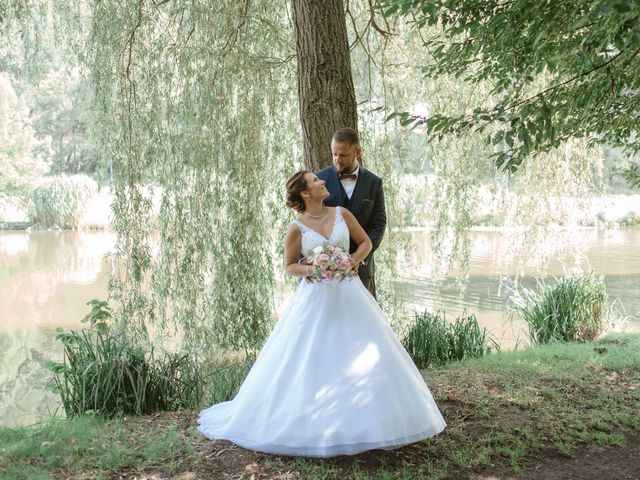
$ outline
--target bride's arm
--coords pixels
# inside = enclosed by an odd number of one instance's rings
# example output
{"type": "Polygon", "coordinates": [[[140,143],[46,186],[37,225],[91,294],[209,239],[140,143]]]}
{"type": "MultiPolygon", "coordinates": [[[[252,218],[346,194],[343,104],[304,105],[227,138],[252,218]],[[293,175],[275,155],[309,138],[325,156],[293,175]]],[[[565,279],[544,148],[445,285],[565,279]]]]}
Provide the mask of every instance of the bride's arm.
{"type": "Polygon", "coordinates": [[[285,238],[284,259],[284,265],[286,273],[295,277],[302,277],[312,275],[313,271],[312,267],[298,263],[301,252],[301,234],[299,229],[293,222],[289,227],[285,238]]]}
{"type": "Polygon", "coordinates": [[[342,211],[344,219],[348,227],[351,239],[358,245],[357,250],[351,255],[356,266],[360,264],[365,259],[372,249],[372,243],[370,239],[351,212],[343,208],[342,211]]]}

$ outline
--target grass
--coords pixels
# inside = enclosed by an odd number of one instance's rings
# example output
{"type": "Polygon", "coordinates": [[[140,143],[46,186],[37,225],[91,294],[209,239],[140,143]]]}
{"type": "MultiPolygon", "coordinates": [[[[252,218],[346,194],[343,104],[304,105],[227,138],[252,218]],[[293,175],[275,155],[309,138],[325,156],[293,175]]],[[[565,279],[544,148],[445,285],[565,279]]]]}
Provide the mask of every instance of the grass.
{"type": "Polygon", "coordinates": [[[514,296],[514,311],[527,323],[529,340],[535,345],[540,345],[558,341],[566,342],[594,340],[603,330],[605,318],[608,307],[608,301],[603,277],[598,277],[593,272],[582,276],[565,277],[558,280],[555,284],[548,286],[541,285],[541,292],[525,289],[522,294],[514,296]]]}
{"type": "Polygon", "coordinates": [[[477,358],[499,349],[497,342],[488,335],[486,328],[480,328],[475,315],[467,316],[463,315],[458,317],[451,323],[446,320],[444,312],[439,311],[432,313],[425,311],[424,313],[418,314],[402,336],[402,343],[416,365],[420,368],[427,368],[440,365],[453,361],[458,361],[468,358],[477,358]]]}
{"type": "Polygon", "coordinates": [[[215,365],[208,369],[212,371],[207,377],[207,383],[209,387],[209,391],[208,404],[215,404],[229,400],[234,397],[253,364],[255,358],[249,357],[243,360],[225,365],[215,365]]]}
{"type": "Polygon", "coordinates": [[[389,480],[510,477],[528,473],[529,478],[553,478],[560,468],[572,468],[573,478],[589,478],[597,468],[640,470],[640,415],[640,334],[616,334],[591,342],[569,344],[559,343],[512,352],[500,352],[425,371],[425,377],[448,423],[447,430],[435,438],[390,451],[374,451],[351,457],[320,459],[282,457],[250,452],[228,443],[206,441],[195,429],[196,412],[165,413],[135,418],[118,418],[107,421],[89,415],[66,421],[54,420],[29,428],[0,430],[0,479],[29,478],[194,478],[293,479],[382,479],[389,480]]]}
{"type": "Polygon", "coordinates": [[[153,467],[159,465],[169,473],[178,468],[174,460],[179,455],[192,455],[194,451],[188,438],[189,434],[182,431],[174,424],[166,425],[160,432],[148,427],[147,432],[128,429],[125,419],[107,422],[97,416],[87,415],[67,420],[53,418],[34,428],[12,429],[0,429],[0,479],[25,480],[44,478],[69,478],[82,473],[88,478],[110,478],[109,472],[153,467]]]}

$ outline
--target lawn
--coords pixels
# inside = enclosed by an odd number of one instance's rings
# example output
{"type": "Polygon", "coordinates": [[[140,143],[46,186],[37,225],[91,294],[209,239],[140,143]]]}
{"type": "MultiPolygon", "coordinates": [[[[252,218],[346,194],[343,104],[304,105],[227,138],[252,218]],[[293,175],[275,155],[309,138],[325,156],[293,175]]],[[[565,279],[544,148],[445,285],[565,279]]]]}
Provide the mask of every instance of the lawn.
{"type": "Polygon", "coordinates": [[[503,352],[422,372],[448,423],[447,429],[438,437],[391,451],[374,451],[354,456],[320,459],[282,457],[250,452],[226,442],[208,442],[195,431],[196,412],[171,412],[136,418],[121,418],[107,421],[91,416],[70,420],[52,419],[35,427],[0,430],[0,479],[90,478],[185,479],[419,479],[506,478],[523,479],[600,478],[637,479],[640,475],[640,334],[615,334],[590,343],[558,344],[512,352],[503,352]]]}

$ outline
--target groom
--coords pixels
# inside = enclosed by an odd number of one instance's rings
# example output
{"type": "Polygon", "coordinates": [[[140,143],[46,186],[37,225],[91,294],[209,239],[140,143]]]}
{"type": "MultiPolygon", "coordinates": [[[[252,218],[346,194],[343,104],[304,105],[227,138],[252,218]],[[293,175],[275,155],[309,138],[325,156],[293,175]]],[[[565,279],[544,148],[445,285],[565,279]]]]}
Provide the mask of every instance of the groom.
{"type": "MultiPolygon", "coordinates": [[[[333,166],[324,168],[316,173],[317,177],[326,182],[326,188],[331,193],[324,203],[328,206],[341,206],[347,208],[355,217],[368,235],[373,245],[373,249],[369,255],[359,266],[358,272],[360,278],[365,286],[375,298],[376,293],[375,284],[375,267],[373,254],[380,244],[382,240],[386,226],[386,215],[382,179],[360,166],[359,159],[362,152],[356,130],[349,128],[341,128],[334,133],[331,144],[333,166]]],[[[349,249],[351,253],[357,248],[352,241],[349,249]]]]}

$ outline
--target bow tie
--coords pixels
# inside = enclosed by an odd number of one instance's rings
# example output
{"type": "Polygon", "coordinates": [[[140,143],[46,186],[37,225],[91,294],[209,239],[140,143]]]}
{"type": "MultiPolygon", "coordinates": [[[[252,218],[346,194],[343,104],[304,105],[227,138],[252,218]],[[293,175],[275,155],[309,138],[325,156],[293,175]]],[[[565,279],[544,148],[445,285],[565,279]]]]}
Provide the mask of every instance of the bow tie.
{"type": "Polygon", "coordinates": [[[342,173],[337,176],[339,176],[339,180],[357,180],[357,174],[355,173],[342,173]]]}

